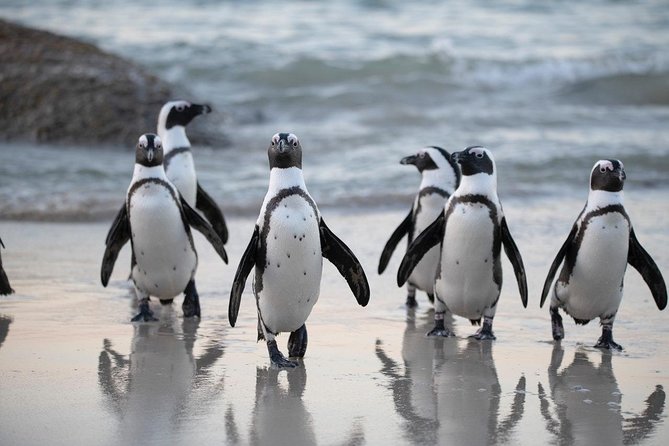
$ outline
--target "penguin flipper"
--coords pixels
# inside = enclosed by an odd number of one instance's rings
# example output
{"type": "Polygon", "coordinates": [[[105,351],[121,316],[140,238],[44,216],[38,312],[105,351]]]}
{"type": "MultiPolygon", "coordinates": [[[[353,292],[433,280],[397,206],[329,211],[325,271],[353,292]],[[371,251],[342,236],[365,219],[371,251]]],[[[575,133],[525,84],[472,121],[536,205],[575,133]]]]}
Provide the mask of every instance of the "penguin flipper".
{"type": "Polygon", "coordinates": [[[121,249],[130,239],[131,233],[129,220],[126,205],[124,204],[117,214],[107,235],[105,243],[106,247],[103,257],[101,269],[101,281],[103,286],[106,287],[114,267],[115,262],[121,249]]]}
{"type": "Polygon", "coordinates": [[[632,266],[639,272],[651,291],[657,307],[662,310],[667,306],[667,289],[662,275],[658,267],[648,252],[642,246],[636,237],[633,229],[630,230],[628,257],[628,263],[632,266]]]}
{"type": "Polygon", "coordinates": [[[543,287],[540,303],[540,307],[542,307],[548,294],[555,275],[558,269],[565,257],[568,248],[571,246],[575,239],[577,231],[577,226],[575,223],[567,238],[556,255],[551,265],[543,287]]]}
{"type": "Polygon", "coordinates": [[[246,280],[252,269],[256,263],[257,252],[260,238],[259,227],[256,225],[250,241],[241,259],[236,272],[231,290],[229,302],[228,315],[230,325],[234,327],[238,315],[242,293],[245,287],[246,280]]]}
{"type": "MultiPolygon", "coordinates": [[[[2,259],[0,254],[0,295],[6,295],[11,294],[15,291],[11,287],[7,276],[2,265],[2,259]]],[[[0,238],[0,246],[5,247],[2,241],[0,238]]]]}
{"type": "Polygon", "coordinates": [[[211,225],[191,207],[188,204],[183,197],[180,197],[181,200],[182,216],[189,226],[190,226],[202,233],[226,264],[228,263],[228,259],[223,242],[211,225]]]}
{"type": "Polygon", "coordinates": [[[511,235],[505,217],[503,216],[500,224],[501,238],[505,252],[513,267],[520,293],[521,300],[524,308],[527,308],[528,298],[528,290],[525,269],[521,255],[511,235]]]}
{"type": "Polygon", "coordinates": [[[321,248],[322,256],[327,259],[337,268],[341,275],[345,278],[357,301],[362,307],[366,306],[369,301],[370,295],[370,288],[364,271],[359,261],[345,243],[340,240],[327,226],[321,217],[319,225],[321,248]]]}
{"type": "Polygon", "coordinates": [[[228,242],[228,229],[222,212],[220,208],[214,200],[201,186],[198,181],[197,185],[196,204],[196,208],[202,212],[224,244],[228,242]]]}
{"type": "Polygon", "coordinates": [[[399,241],[403,238],[405,234],[409,234],[412,224],[413,218],[413,207],[405,218],[393,232],[385,245],[380,258],[378,269],[378,274],[382,274],[385,270],[394,251],[399,241]]]}
{"type": "Polygon", "coordinates": [[[438,244],[442,243],[446,224],[445,214],[442,212],[409,246],[403,258],[397,273],[397,284],[401,287],[407,281],[413,270],[423,257],[430,249],[438,244]]]}

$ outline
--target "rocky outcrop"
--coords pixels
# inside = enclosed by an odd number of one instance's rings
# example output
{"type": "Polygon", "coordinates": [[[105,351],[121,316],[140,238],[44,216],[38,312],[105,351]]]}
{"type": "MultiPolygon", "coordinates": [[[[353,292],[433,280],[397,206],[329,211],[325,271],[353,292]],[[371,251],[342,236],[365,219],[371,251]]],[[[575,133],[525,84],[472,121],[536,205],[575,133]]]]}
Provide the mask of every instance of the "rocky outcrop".
{"type": "MultiPolygon", "coordinates": [[[[93,45],[70,38],[0,20],[0,140],[22,140],[38,143],[82,145],[90,147],[97,145],[134,146],[138,136],[148,131],[155,131],[158,112],[165,101],[184,96],[174,87],[137,65],[122,58],[105,52],[93,45]]],[[[216,140],[216,137],[206,137],[207,131],[196,131],[203,140],[216,140]]]]}

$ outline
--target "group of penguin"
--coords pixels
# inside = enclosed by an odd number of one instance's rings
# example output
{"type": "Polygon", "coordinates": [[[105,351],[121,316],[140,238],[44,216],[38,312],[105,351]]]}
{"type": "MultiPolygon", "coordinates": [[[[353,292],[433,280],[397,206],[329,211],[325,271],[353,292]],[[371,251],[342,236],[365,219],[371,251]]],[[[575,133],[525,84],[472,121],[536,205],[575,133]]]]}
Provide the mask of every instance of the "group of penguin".
{"type": "MultiPolygon", "coordinates": [[[[416,290],[423,290],[434,304],[434,327],[427,336],[454,336],[443,320],[447,311],[481,326],[472,337],[479,340],[495,339],[492,326],[502,286],[501,246],[513,267],[523,306],[527,307],[528,289],[522,257],[510,233],[497,192],[497,171],[492,153],[482,146],[472,146],[452,154],[439,147],[426,147],[401,160],[401,164],[416,166],[423,178],[409,213],[392,234],[382,251],[377,273],[383,273],[398,243],[406,235],[409,243],[397,273],[398,287],[407,283],[407,307],[416,307],[416,290]]],[[[198,259],[190,228],[201,232],[226,264],[228,260],[224,246],[229,236],[222,210],[198,182],[186,127],[196,116],[211,112],[210,106],[170,100],[159,113],[157,134],[149,133],[140,136],[136,146],[134,171],[125,200],[107,235],[101,270],[101,283],[106,287],[121,249],[129,240],[132,247],[130,276],[138,298],[139,312],[131,321],[157,321],[149,304],[150,295],[158,298],[162,304],[169,305],[178,294],[185,293],[182,308],[185,317],[200,317],[201,311],[195,280],[198,259]]],[[[366,306],[371,295],[368,281],[361,264],[349,248],[328,227],[306,187],[302,172],[302,147],[293,133],[276,133],[268,146],[270,183],[250,240],[241,258],[231,288],[228,316],[231,326],[235,325],[248,275],[254,270],[253,287],[258,317],[258,340],[265,339],[271,362],[282,369],[298,366],[291,358],[304,357],[308,340],[305,322],[319,296],[323,258],[332,262],[347,282],[359,305],[366,306]],[[288,358],[277,347],[276,334],[289,331],[288,358]]],[[[623,350],[613,339],[612,326],[622,298],[624,274],[628,263],[640,272],[661,311],[667,304],[666,286],[658,266],[638,241],[623,205],[624,165],[618,160],[599,160],[591,170],[588,201],[550,267],[541,295],[541,307],[549,293],[553,339],[561,340],[564,336],[560,307],[580,325],[599,317],[603,333],[594,347],[623,350]]],[[[0,259],[0,294],[12,293],[0,259]]]]}

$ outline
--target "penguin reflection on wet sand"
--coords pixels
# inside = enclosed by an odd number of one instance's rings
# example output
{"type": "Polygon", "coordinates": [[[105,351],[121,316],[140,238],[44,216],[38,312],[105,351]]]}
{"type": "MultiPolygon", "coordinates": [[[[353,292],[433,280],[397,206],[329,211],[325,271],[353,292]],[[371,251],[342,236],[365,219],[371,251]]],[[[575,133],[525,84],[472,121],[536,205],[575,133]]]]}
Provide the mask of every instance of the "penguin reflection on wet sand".
{"type": "Polygon", "coordinates": [[[162,438],[166,433],[178,431],[183,423],[187,423],[189,418],[197,417],[219,399],[223,390],[223,377],[219,375],[219,363],[224,354],[224,345],[213,339],[220,339],[220,333],[214,333],[206,342],[198,331],[198,319],[181,319],[180,323],[174,312],[168,309],[166,317],[158,324],[135,324],[129,356],[118,352],[110,339],[104,339],[98,362],[98,383],[109,408],[121,425],[122,444],[153,443],[155,438],[162,438]]]}
{"type": "Polygon", "coordinates": [[[213,246],[221,258],[227,263],[227,256],[222,242],[211,226],[183,199],[174,185],[167,179],[163,166],[163,152],[160,138],[153,134],[144,134],[139,138],[136,148],[136,157],[133,176],[127,194],[126,200],[113,222],[106,239],[106,246],[101,269],[101,279],[103,286],[107,285],[120,250],[130,240],[132,249],[132,268],[131,275],[139,302],[139,312],[131,321],[152,321],[157,320],[149,306],[149,298],[152,294],[166,304],[171,303],[174,297],[184,291],[185,297],[182,307],[185,317],[200,316],[200,304],[194,278],[197,266],[197,256],[191,232],[191,226],[201,232],[213,246]]]}
{"type": "Polygon", "coordinates": [[[200,211],[215,230],[223,243],[227,243],[228,237],[228,229],[222,212],[217,204],[213,199],[202,187],[197,178],[193,156],[190,142],[186,134],[186,126],[197,116],[211,113],[211,106],[192,103],[187,101],[179,100],[167,102],[161,109],[158,120],[157,130],[163,144],[164,158],[163,163],[167,177],[176,187],[189,206],[200,211]]]}
{"type": "Polygon", "coordinates": [[[483,325],[472,337],[479,340],[494,339],[492,325],[502,286],[501,249],[502,245],[513,267],[518,285],[523,306],[527,307],[527,283],[522,258],[510,233],[497,193],[497,177],[495,164],[491,151],[479,146],[472,146],[451,156],[459,164],[462,176],[459,186],[435,221],[411,243],[400,265],[397,276],[398,286],[403,286],[416,266],[427,252],[435,246],[440,245],[440,263],[434,287],[435,295],[435,326],[427,335],[448,337],[454,334],[444,325],[444,315],[447,309],[454,314],[469,319],[473,325],[480,324],[483,318],[483,325]]]}
{"type": "MultiPolygon", "coordinates": [[[[305,367],[299,367],[284,374],[280,369],[273,367],[256,367],[255,400],[249,434],[247,439],[243,439],[235,417],[235,411],[232,405],[228,407],[225,418],[226,444],[275,445],[319,445],[318,437],[314,429],[313,417],[303,398],[307,387],[307,371],[305,367]],[[286,384],[280,377],[285,376],[286,384]]],[[[328,442],[327,444],[340,444],[349,446],[365,444],[365,434],[359,419],[355,419],[345,438],[339,443],[328,442]]]]}
{"type": "MultiPolygon", "coordinates": [[[[4,270],[2,263],[2,258],[0,253],[0,295],[6,295],[11,294],[15,291],[11,287],[7,276],[4,270]]],[[[0,238],[0,247],[4,248],[4,244],[0,238]]]]}
{"type": "Polygon", "coordinates": [[[591,354],[602,358],[598,367],[590,359],[588,353],[576,351],[572,363],[560,371],[564,353],[563,348],[555,343],[548,372],[550,394],[539,382],[538,391],[541,413],[546,423],[547,431],[555,436],[558,444],[606,445],[639,444],[645,439],[651,437],[658,424],[663,422],[666,395],[661,385],[657,385],[646,399],[644,410],[639,414],[631,414],[627,411],[621,412],[621,406],[624,394],[619,387],[613,370],[612,354],[604,352],[591,354]]]}
{"type": "Polygon", "coordinates": [[[429,326],[429,322],[421,327],[406,329],[401,363],[388,356],[380,339],[376,343],[376,354],[383,365],[381,373],[389,379],[397,414],[405,421],[401,424],[406,440],[413,444],[430,445],[442,444],[448,438],[448,443],[480,445],[505,443],[509,441],[514,429],[522,419],[524,413],[526,380],[523,375],[518,379],[508,414],[503,420],[499,419],[502,393],[492,353],[492,344],[473,340],[437,339],[443,342],[427,343],[423,330],[429,326]]]}
{"type": "Polygon", "coordinates": [[[235,325],[247,277],[255,266],[253,286],[258,316],[258,340],[265,338],[271,362],[279,367],[296,367],[297,363],[289,360],[279,351],[275,338],[279,332],[290,332],[288,347],[290,357],[304,357],[307,346],[307,333],[305,322],[319,296],[323,258],[332,262],[348,283],[358,303],[362,306],[367,305],[370,295],[369,285],[361,264],[347,246],[330,231],[306,187],[302,172],[302,150],[300,142],[293,133],[277,133],[272,137],[268,150],[270,170],[269,186],[250,241],[240,261],[231,291],[228,314],[231,326],[235,325]]]}
{"type": "Polygon", "coordinates": [[[562,265],[561,272],[553,287],[550,308],[553,338],[558,341],[564,337],[564,329],[559,311],[560,307],[579,324],[584,325],[598,316],[603,332],[595,347],[600,348],[622,350],[622,346],[613,341],[612,328],[623,294],[624,276],[628,262],[638,271],[650,289],[656,304],[661,311],[667,305],[667,290],[662,274],[654,261],[637,240],[632,224],[623,204],[623,188],[626,175],[623,164],[618,160],[600,160],[593,166],[590,177],[590,187],[587,201],[566,240],[557,254],[550,268],[543,289],[539,306],[543,306],[558,268],[562,265]]]}
{"type": "MultiPolygon", "coordinates": [[[[406,165],[414,165],[422,175],[419,191],[408,214],[392,234],[383,249],[378,266],[378,273],[382,274],[386,268],[391,256],[400,240],[406,235],[409,246],[413,239],[424,230],[442,213],[447,200],[457,187],[460,180],[460,169],[447,151],[439,147],[432,146],[421,149],[416,154],[403,158],[400,163],[406,165]]],[[[439,261],[439,249],[435,245],[416,266],[408,280],[406,306],[412,308],[418,306],[415,296],[417,288],[427,293],[430,302],[434,302],[433,288],[439,261]]]]}

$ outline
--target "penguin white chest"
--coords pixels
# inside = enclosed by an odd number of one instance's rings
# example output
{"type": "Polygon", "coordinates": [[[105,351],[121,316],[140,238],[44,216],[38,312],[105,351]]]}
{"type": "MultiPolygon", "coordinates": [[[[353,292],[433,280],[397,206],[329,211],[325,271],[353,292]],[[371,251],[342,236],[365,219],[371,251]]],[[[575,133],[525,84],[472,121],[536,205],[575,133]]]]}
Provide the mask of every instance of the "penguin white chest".
{"type": "Polygon", "coordinates": [[[447,220],[441,254],[441,269],[435,285],[437,294],[453,313],[471,319],[479,319],[485,310],[495,302],[499,294],[501,284],[494,283],[493,272],[495,264],[498,260],[493,255],[493,246],[495,226],[490,215],[490,209],[485,205],[478,203],[460,203],[454,207],[447,220]]]}
{"type": "Polygon", "coordinates": [[[261,232],[266,251],[264,269],[260,265],[256,270],[254,286],[258,297],[258,306],[265,325],[273,332],[294,331],[304,324],[319,296],[322,271],[322,259],[318,216],[311,204],[300,195],[291,195],[279,201],[274,209],[268,209],[269,217],[265,219],[261,232]]]}
{"type": "Polygon", "coordinates": [[[177,188],[188,204],[195,209],[197,189],[197,179],[192,154],[189,152],[184,152],[172,157],[166,167],[166,174],[168,178],[177,188]]]}
{"type": "MultiPolygon", "coordinates": [[[[440,251],[439,246],[435,246],[428,251],[414,269],[409,278],[409,283],[430,294],[433,292],[434,283],[439,262],[440,251]]],[[[429,194],[420,198],[416,206],[414,238],[418,236],[424,230],[443,212],[444,206],[446,199],[442,196],[438,194],[429,194]]]]}
{"type": "Polygon", "coordinates": [[[623,279],[627,264],[630,228],[627,220],[620,213],[613,212],[591,218],[587,223],[576,257],[571,276],[567,285],[558,281],[557,287],[558,297],[565,305],[565,310],[574,317],[581,319],[590,319],[615,313],[622,299],[623,279]]]}
{"type": "Polygon", "coordinates": [[[197,257],[187,233],[179,209],[171,192],[165,184],[147,183],[138,189],[131,195],[129,203],[129,214],[134,255],[137,263],[133,268],[132,277],[138,287],[150,295],[165,299],[172,298],[182,292],[194,274],[197,263],[197,257]]]}

